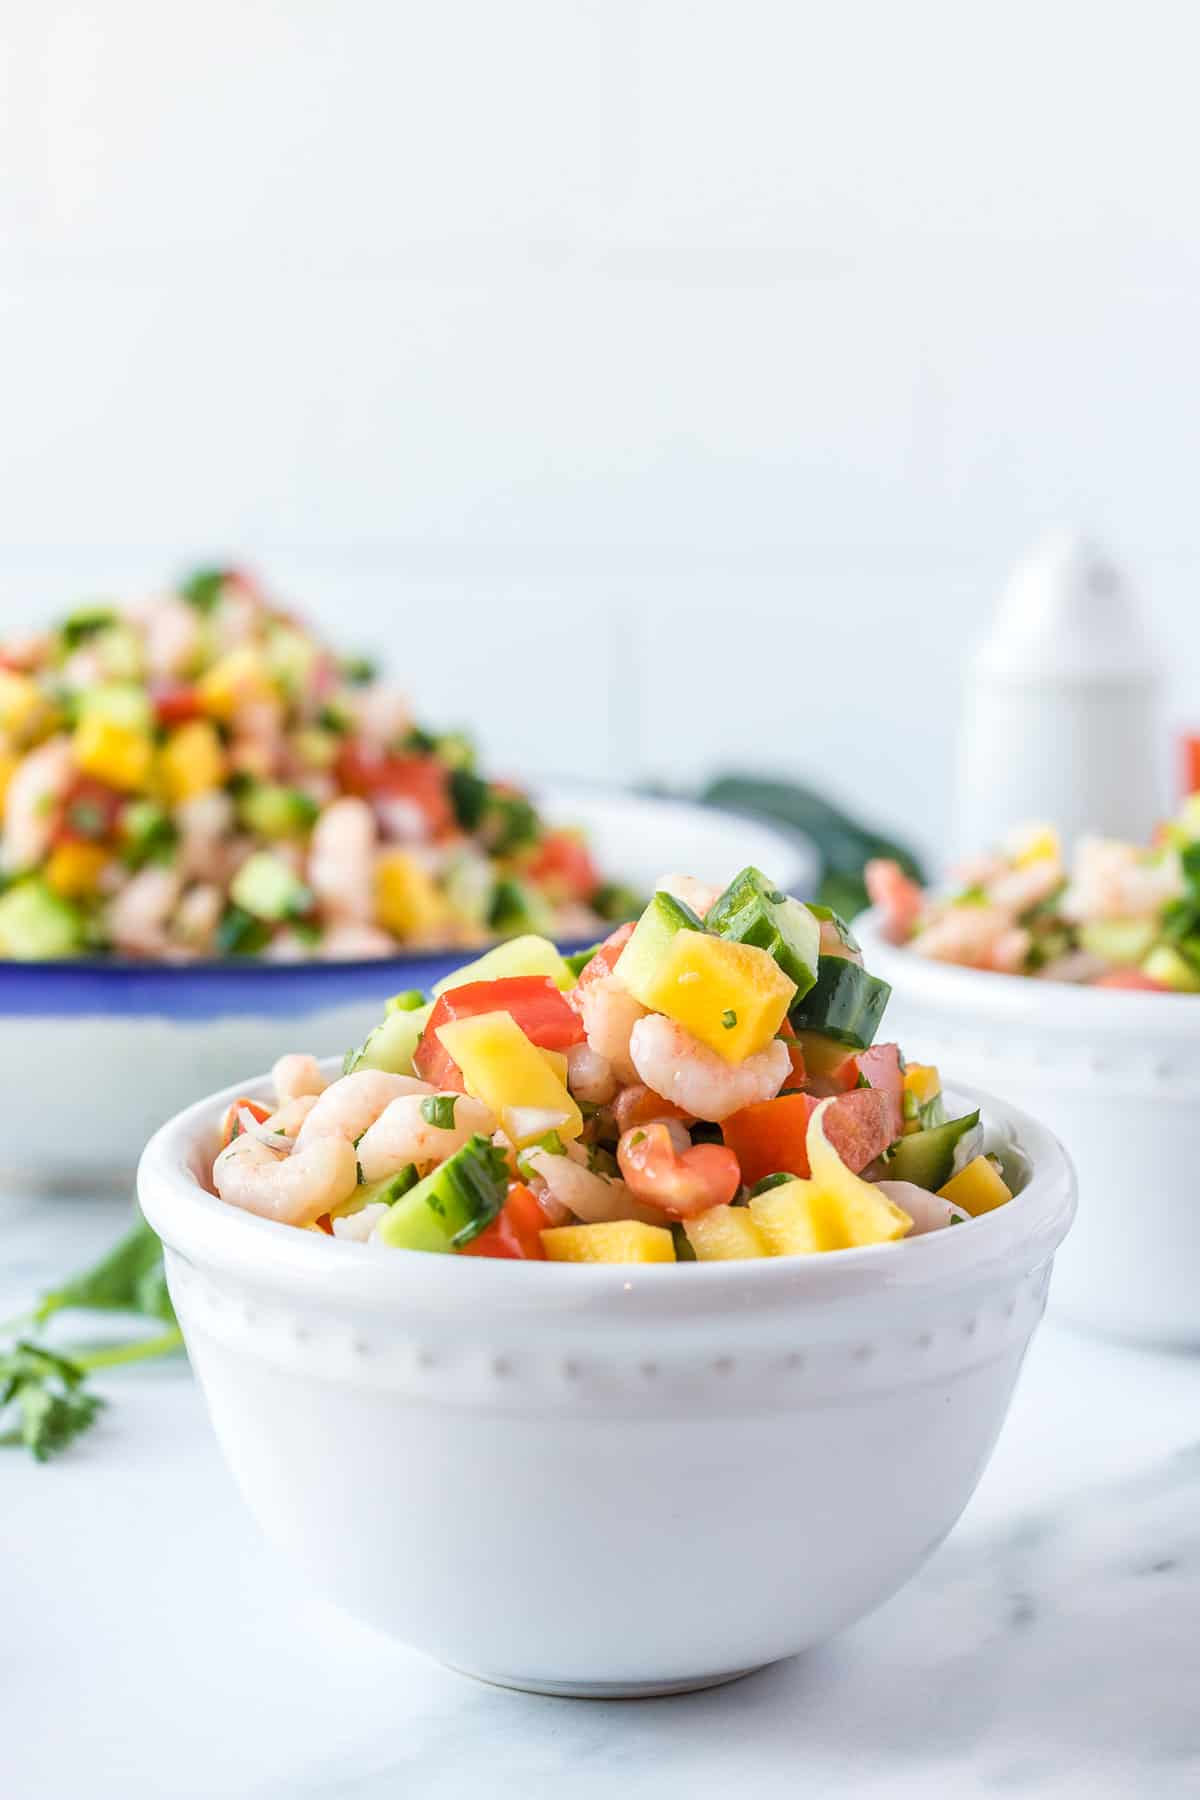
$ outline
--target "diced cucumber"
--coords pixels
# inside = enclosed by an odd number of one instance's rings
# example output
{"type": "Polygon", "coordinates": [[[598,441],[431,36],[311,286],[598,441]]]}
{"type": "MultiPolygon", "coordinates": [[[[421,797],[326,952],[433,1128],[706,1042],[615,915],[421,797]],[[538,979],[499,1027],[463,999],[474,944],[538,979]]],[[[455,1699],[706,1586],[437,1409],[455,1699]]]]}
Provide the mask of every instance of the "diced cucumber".
{"type": "Polygon", "coordinates": [[[99,718],[132,731],[144,733],[151,729],[153,718],[149,696],[144,687],[132,681],[105,681],[84,690],[78,695],[78,712],[80,718],[99,718]]]}
{"type": "Polygon", "coordinates": [[[237,907],[259,919],[274,922],[298,916],[309,910],[312,903],[312,893],[285,860],[272,852],[260,851],[251,856],[239,869],[230,886],[230,898],[237,907]]]}
{"type": "Polygon", "coordinates": [[[1160,944],[1150,952],[1142,964],[1142,973],[1176,991],[1193,993],[1200,992],[1200,971],[1182,951],[1165,944],[1160,944]]]}
{"type": "Polygon", "coordinates": [[[361,1046],[347,1053],[343,1066],[344,1075],[365,1068],[405,1075],[413,1074],[412,1057],[433,1009],[433,1003],[425,1003],[414,1009],[388,1012],[383,1021],[370,1032],[361,1046]]]}
{"type": "Polygon", "coordinates": [[[120,615],[107,603],[93,603],[80,606],[64,619],[59,629],[65,650],[71,651],[87,640],[117,624],[120,615]]]}
{"type": "Polygon", "coordinates": [[[577,981],[583,970],[602,946],[602,940],[586,949],[569,955],[563,959],[577,981]]]}
{"type": "Polygon", "coordinates": [[[546,937],[527,934],[501,944],[445,977],[433,987],[435,997],[448,990],[470,983],[522,976],[545,976],[550,978],[561,991],[573,986],[575,978],[555,945],[546,937]]]}
{"type": "Polygon", "coordinates": [[[122,860],[136,869],[151,861],[170,859],[178,837],[177,829],[166,810],[151,800],[132,800],[122,808],[119,823],[122,860]]]}
{"type": "Polygon", "coordinates": [[[487,858],[469,848],[453,858],[447,865],[442,878],[442,886],[446,905],[454,916],[481,927],[485,926],[491,914],[497,885],[494,867],[487,858]]]}
{"type": "Polygon", "coordinates": [[[816,983],[793,1007],[789,1016],[794,1029],[816,1031],[856,1049],[867,1049],[873,1041],[891,993],[889,984],[867,973],[861,966],[843,957],[821,956],[818,962],[816,983]]]}
{"type": "Polygon", "coordinates": [[[314,824],[319,812],[318,806],[304,790],[273,783],[253,782],[238,796],[237,811],[240,822],[249,830],[269,839],[283,839],[304,834],[314,824]]]}
{"type": "Polygon", "coordinates": [[[954,1174],[977,1154],[983,1143],[978,1110],[960,1118],[901,1137],[889,1152],[886,1163],[886,1179],[908,1181],[933,1193],[937,1193],[954,1174]]]}
{"type": "Polygon", "coordinates": [[[487,1226],[503,1206],[510,1176],[506,1157],[484,1136],[476,1133],[456,1152],[397,1201],[377,1226],[374,1239],[389,1247],[445,1253],[461,1248],[487,1226]]]}
{"type": "Polygon", "coordinates": [[[1135,965],[1141,963],[1150,951],[1157,935],[1157,927],[1152,920],[1098,920],[1079,927],[1079,941],[1082,949],[1091,955],[1116,965],[1135,965]]]}
{"type": "Polygon", "coordinates": [[[614,972],[633,996],[640,998],[662,961],[673,939],[680,930],[703,931],[704,927],[693,910],[668,892],[660,890],[653,895],[616,963],[614,972]]]}
{"type": "Polygon", "coordinates": [[[782,892],[758,869],[749,865],[734,878],[707,913],[703,927],[710,933],[767,950],[796,986],[798,999],[810,991],[817,977],[821,925],[813,910],[782,892]]]}
{"type": "Polygon", "coordinates": [[[56,894],[40,880],[35,878],[19,881],[0,897],[0,955],[18,961],[39,961],[60,960],[78,955],[83,945],[84,921],[78,909],[56,894]]]}

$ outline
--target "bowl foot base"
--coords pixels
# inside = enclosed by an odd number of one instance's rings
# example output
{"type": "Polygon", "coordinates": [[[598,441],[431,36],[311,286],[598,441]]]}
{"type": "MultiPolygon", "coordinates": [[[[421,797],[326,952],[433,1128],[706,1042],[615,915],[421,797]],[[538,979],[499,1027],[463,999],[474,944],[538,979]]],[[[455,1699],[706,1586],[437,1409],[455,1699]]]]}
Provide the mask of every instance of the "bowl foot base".
{"type": "Polygon", "coordinates": [[[554,1697],[603,1700],[660,1698],[708,1689],[736,1681],[757,1672],[761,1665],[662,1682],[627,1680],[584,1682],[561,1681],[481,1671],[447,1663],[455,1672],[490,1685],[554,1697]]]}

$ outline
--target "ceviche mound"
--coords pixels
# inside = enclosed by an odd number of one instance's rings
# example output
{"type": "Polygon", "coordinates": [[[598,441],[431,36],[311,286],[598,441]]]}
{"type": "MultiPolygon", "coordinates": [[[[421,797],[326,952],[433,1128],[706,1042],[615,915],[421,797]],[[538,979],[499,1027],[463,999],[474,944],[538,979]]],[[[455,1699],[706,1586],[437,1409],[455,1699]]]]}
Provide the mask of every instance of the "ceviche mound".
{"type": "Polygon", "coordinates": [[[434,735],[415,724],[403,695],[378,681],[363,659],[341,659],[242,571],[201,569],[173,591],[137,605],[89,605],[44,633],[0,647],[0,957],[39,961],[103,954],[178,961],[252,954],[279,960],[382,958],[410,945],[475,945],[522,931],[579,939],[637,910],[626,890],[602,882],[579,835],[548,828],[520,790],[479,774],[470,743],[459,734],[434,735]]]}
{"type": "Polygon", "coordinates": [[[955,887],[947,895],[926,892],[891,860],[869,862],[864,877],[885,938],[928,958],[974,968],[1104,987],[1200,993],[1200,791],[1187,798],[1177,819],[1162,826],[1150,848],[1099,837],[1082,837],[1068,862],[1056,832],[1048,826],[1027,826],[1016,831],[999,851],[976,858],[954,870],[955,887]]]}
{"type": "Polygon", "coordinates": [[[641,917],[573,959],[536,934],[500,946],[443,980],[433,992],[396,995],[379,1025],[329,1084],[312,1056],[286,1055],[274,1069],[276,1109],[237,1100],[225,1114],[211,1182],[223,1201],[276,1221],[385,1249],[570,1262],[642,1263],[800,1255],[885,1243],[967,1222],[1012,1198],[999,1161],[984,1154],[979,1112],[948,1118],[936,1068],[905,1063],[898,1045],[873,1043],[891,989],[864,969],[857,942],[834,912],[789,898],[751,866],[719,893],[688,877],[665,877],[641,917]]]}

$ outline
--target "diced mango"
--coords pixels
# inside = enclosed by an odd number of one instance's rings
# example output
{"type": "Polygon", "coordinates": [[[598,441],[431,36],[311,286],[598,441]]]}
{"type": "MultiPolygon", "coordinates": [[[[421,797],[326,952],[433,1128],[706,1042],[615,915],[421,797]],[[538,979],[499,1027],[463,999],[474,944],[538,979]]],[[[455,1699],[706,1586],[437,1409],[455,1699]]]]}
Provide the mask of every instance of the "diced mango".
{"type": "Polygon", "coordinates": [[[904,1074],[904,1087],[907,1092],[911,1093],[918,1106],[926,1105],[942,1091],[939,1072],[936,1066],[911,1063],[906,1066],[904,1074]]]}
{"type": "Polygon", "coordinates": [[[205,712],[222,722],[230,722],[243,704],[276,697],[277,691],[261,653],[254,645],[244,645],[225,655],[206,672],[198,684],[198,698],[205,712]]]}
{"type": "Polygon", "coordinates": [[[222,785],[226,775],[226,759],[218,733],[209,720],[191,720],[172,731],[160,754],[160,771],[166,798],[173,804],[182,803],[222,785]]]}
{"type": "Polygon", "coordinates": [[[1026,868],[1038,862],[1050,859],[1061,860],[1061,843],[1058,833],[1052,826],[1043,824],[1024,827],[1010,836],[1007,846],[1017,868],[1026,868]]]}
{"type": "Polygon", "coordinates": [[[974,1217],[978,1217],[1009,1202],[1013,1196],[1004,1179],[986,1155],[978,1155],[938,1191],[940,1195],[974,1217]]]}
{"type": "Polygon", "coordinates": [[[439,1040],[461,1070],[468,1093],[484,1102],[495,1113],[511,1143],[519,1150],[554,1129],[564,1141],[579,1137],[583,1124],[580,1109],[542,1051],[532,1044],[508,1012],[498,1011],[449,1022],[437,1030],[439,1040]]]}
{"type": "Polygon", "coordinates": [[[555,945],[549,939],[533,934],[524,934],[498,945],[474,961],[458,969],[434,985],[433,993],[437,996],[450,989],[479,981],[538,975],[549,977],[559,989],[564,991],[574,986],[576,978],[555,945]]]}
{"type": "Polygon", "coordinates": [[[805,1139],[813,1183],[828,1206],[831,1220],[838,1234],[838,1247],[858,1247],[897,1240],[907,1234],[912,1225],[911,1217],[884,1195],[875,1184],[863,1180],[847,1168],[824,1133],[823,1116],[831,1102],[827,1100],[814,1110],[805,1139]]]}
{"type": "Polygon", "coordinates": [[[125,791],[136,791],[145,787],[151,777],[154,759],[154,746],[148,734],[97,715],[82,718],[73,735],[74,760],[80,771],[112,787],[125,791]]]}
{"type": "Polygon", "coordinates": [[[779,1184],[752,1198],[747,1209],[769,1254],[778,1256],[807,1255],[843,1247],[822,1194],[811,1180],[797,1178],[783,1184],[779,1184]]]}
{"type": "Polygon", "coordinates": [[[568,1060],[565,1053],[546,1049],[539,1046],[539,1053],[560,1082],[567,1086],[568,1060]]]}
{"type": "Polygon", "coordinates": [[[3,807],[9,784],[21,759],[14,753],[4,750],[0,750],[0,808],[3,807]]]}
{"type": "Polygon", "coordinates": [[[30,676],[8,669],[0,669],[0,732],[14,742],[23,742],[29,738],[51,710],[49,703],[36,682],[30,676]]]}
{"type": "Polygon", "coordinates": [[[540,1234],[548,1260],[583,1263],[590,1262],[623,1264],[672,1262],[676,1260],[672,1233],[667,1229],[631,1220],[546,1228],[540,1234]]]}
{"type": "Polygon", "coordinates": [[[52,852],[45,869],[45,878],[49,886],[63,898],[72,899],[96,892],[100,875],[109,861],[109,852],[101,845],[77,841],[66,841],[59,844],[52,852]]]}
{"type": "Polygon", "coordinates": [[[797,988],[765,950],[686,929],[673,936],[660,963],[643,985],[636,998],[652,1009],[673,1019],[730,1063],[738,1063],[765,1048],[782,1025],[797,988]]]}
{"type": "Polygon", "coordinates": [[[719,1260],[737,1260],[759,1258],[771,1254],[748,1209],[742,1206],[718,1205],[684,1222],[685,1233],[698,1261],[719,1260]]]}
{"type": "Polygon", "coordinates": [[[436,929],[444,918],[446,909],[441,895],[431,874],[416,858],[402,849],[384,851],[377,859],[375,870],[375,906],[377,922],[386,930],[403,939],[423,936],[436,929]]]}

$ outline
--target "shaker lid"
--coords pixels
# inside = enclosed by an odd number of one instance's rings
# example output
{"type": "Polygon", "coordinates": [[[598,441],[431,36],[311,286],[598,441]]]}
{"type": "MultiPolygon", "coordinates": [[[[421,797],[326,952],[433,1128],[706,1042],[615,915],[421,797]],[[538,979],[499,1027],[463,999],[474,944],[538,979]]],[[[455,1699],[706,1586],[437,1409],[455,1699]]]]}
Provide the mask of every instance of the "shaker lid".
{"type": "Polygon", "coordinates": [[[1008,681],[1147,682],[1157,675],[1157,660],[1135,595],[1122,570],[1103,549],[1078,530],[1062,527],[1044,536],[1016,566],[999,600],[990,630],[977,653],[976,668],[980,674],[1008,681]]]}

